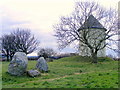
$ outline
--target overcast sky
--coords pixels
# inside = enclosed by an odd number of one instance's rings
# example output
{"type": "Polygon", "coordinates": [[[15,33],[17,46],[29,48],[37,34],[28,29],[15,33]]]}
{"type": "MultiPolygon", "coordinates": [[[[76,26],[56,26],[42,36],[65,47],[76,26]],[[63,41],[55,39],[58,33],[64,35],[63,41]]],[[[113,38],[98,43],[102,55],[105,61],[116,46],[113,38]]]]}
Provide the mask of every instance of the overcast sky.
{"type": "MultiPolygon", "coordinates": [[[[0,3],[0,19],[2,27],[0,33],[8,33],[15,29],[16,28],[27,28],[31,29],[31,32],[39,39],[41,43],[40,42],[40,47],[51,47],[57,50],[57,45],[55,37],[54,36],[53,37],[54,33],[53,25],[59,22],[59,20],[60,16],[64,16],[68,15],[73,12],[74,6],[76,1],[79,1],[77,0],[1,0],[0,3]]],[[[107,8],[111,7],[113,8],[117,8],[117,4],[119,0],[93,0],[95,1],[107,8]]],[[[76,51],[71,47],[69,47],[65,49],[61,52],[72,52],[76,51]]],[[[78,0],[80,1],[84,1],[86,0],[78,0]]],[[[88,0],[86,1],[91,1],[92,0],[88,0]]]]}

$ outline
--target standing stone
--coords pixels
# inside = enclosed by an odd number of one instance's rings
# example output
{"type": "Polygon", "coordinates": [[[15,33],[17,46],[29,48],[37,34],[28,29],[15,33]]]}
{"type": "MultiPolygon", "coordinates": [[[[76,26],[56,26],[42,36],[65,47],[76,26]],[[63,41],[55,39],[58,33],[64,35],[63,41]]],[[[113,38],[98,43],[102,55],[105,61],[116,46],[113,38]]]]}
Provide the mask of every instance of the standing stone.
{"type": "Polygon", "coordinates": [[[12,75],[21,76],[22,75],[26,72],[28,61],[26,54],[22,52],[16,52],[13,57],[11,62],[10,63],[8,67],[8,73],[10,73],[12,75]]]}
{"type": "Polygon", "coordinates": [[[37,62],[36,67],[39,71],[46,72],[48,72],[48,66],[46,60],[45,61],[44,57],[40,57],[37,62]]]}

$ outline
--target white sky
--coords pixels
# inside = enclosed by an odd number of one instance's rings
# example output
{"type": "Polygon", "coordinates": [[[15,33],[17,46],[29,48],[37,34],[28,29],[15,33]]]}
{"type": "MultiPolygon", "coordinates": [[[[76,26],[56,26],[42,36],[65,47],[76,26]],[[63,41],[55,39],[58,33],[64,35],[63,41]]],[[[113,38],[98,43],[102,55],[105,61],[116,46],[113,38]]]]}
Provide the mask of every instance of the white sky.
{"type": "MultiPolygon", "coordinates": [[[[60,15],[61,16],[69,15],[72,11],[73,11],[75,2],[78,1],[79,0],[5,0],[1,0],[0,3],[0,8],[1,8],[0,12],[0,16],[2,16],[2,33],[7,33],[11,32],[14,28],[18,27],[27,28],[31,29],[32,33],[34,33],[36,37],[40,40],[40,47],[51,47],[55,49],[57,49],[57,45],[55,37],[53,37],[54,33],[53,29],[53,25],[59,22],[60,15]]],[[[99,2],[99,4],[100,4],[107,8],[112,7],[112,8],[116,8],[118,0],[93,0],[99,2]]],[[[62,51],[65,52],[75,51],[71,48],[69,47],[65,49],[62,51]]],[[[79,1],[84,1],[86,0],[80,0],[79,1]]],[[[92,0],[88,0],[86,1],[91,1],[92,0]]]]}

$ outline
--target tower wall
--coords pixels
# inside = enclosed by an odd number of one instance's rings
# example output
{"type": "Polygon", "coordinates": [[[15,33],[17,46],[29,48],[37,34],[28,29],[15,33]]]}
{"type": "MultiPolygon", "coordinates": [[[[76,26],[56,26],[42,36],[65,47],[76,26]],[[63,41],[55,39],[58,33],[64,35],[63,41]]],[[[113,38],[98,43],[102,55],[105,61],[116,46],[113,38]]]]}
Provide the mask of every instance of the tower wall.
{"type": "MultiPolygon", "coordinates": [[[[91,46],[96,46],[98,44],[99,40],[104,38],[105,32],[105,30],[103,29],[89,29],[88,38],[89,36],[88,41],[89,42],[91,46]]],[[[80,52],[80,55],[85,56],[91,56],[91,54],[90,49],[86,46],[88,45],[86,45],[81,42],[80,43],[80,48],[79,46],[80,50],[79,48],[80,52]]],[[[100,57],[105,57],[106,55],[106,49],[105,48],[103,49],[98,51],[97,56],[100,57]]],[[[102,46],[105,45],[105,40],[103,43],[102,41],[102,46]]],[[[87,30],[88,30],[88,29],[87,28],[87,30]]],[[[82,29],[82,31],[83,31],[83,30],[82,29]]]]}

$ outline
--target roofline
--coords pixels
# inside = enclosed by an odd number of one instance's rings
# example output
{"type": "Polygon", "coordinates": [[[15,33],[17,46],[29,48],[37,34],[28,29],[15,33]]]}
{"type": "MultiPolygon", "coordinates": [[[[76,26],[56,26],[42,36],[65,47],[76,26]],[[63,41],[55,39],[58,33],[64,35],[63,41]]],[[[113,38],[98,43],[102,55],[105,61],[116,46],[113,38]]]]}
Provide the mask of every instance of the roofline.
{"type": "Polygon", "coordinates": [[[93,27],[91,28],[79,28],[78,31],[82,30],[83,29],[102,29],[106,31],[108,30],[105,28],[103,28],[93,27]]]}

